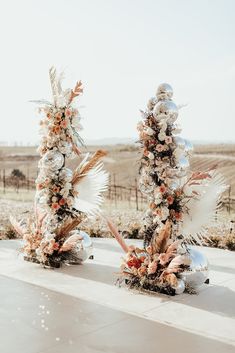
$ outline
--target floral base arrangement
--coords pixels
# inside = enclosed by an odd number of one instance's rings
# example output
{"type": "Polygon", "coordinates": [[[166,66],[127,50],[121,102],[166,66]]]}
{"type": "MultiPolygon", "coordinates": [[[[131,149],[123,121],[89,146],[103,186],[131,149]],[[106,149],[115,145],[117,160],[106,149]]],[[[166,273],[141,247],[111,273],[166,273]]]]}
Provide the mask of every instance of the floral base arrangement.
{"type": "Polygon", "coordinates": [[[103,169],[101,160],[107,153],[100,149],[90,158],[88,152],[74,171],[65,166],[67,159],[77,156],[82,157],[79,147],[84,143],[78,132],[82,127],[80,122],[81,118],[79,111],[73,106],[74,98],[78,97],[83,91],[81,82],[78,82],[73,90],[69,89],[63,90],[61,86],[62,74],[58,75],[56,70],[53,66],[49,71],[50,81],[52,89],[53,99],[52,103],[44,100],[34,101],[41,106],[39,111],[43,116],[40,123],[42,139],[38,150],[41,156],[39,163],[39,172],[36,182],[36,189],[34,217],[24,221],[18,222],[11,216],[10,221],[17,232],[23,237],[25,244],[22,250],[27,261],[38,262],[44,266],[59,267],[63,262],[80,263],[88,257],[89,250],[92,246],[91,241],[86,233],[80,232],[77,228],[83,219],[88,216],[92,216],[97,213],[103,200],[102,193],[106,190],[108,183],[108,175],[103,169]]]}
{"type": "Polygon", "coordinates": [[[205,234],[205,227],[213,223],[218,209],[220,197],[225,188],[223,178],[213,169],[201,172],[191,172],[189,160],[193,148],[190,142],[177,135],[182,131],[176,123],[180,107],[175,104],[172,99],[173,93],[172,87],[165,83],[159,86],[155,96],[149,100],[146,111],[141,111],[143,119],[138,124],[137,128],[139,132],[142,154],[140,164],[140,172],[139,185],[141,192],[148,198],[149,206],[144,216],[141,232],[144,240],[144,245],[143,249],[125,245],[114,225],[108,222],[110,229],[127,255],[121,267],[121,277],[128,286],[155,292],[162,292],[172,295],[181,293],[185,290],[192,292],[208,279],[208,262],[199,251],[191,248],[187,245],[194,242],[202,244],[205,234]]]}

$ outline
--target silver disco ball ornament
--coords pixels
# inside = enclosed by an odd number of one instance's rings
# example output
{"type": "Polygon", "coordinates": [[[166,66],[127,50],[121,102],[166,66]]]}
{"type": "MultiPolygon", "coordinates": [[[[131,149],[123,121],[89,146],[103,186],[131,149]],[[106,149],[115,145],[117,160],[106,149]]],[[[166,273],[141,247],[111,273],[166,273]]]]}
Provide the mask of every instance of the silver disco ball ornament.
{"type": "Polygon", "coordinates": [[[154,110],[153,109],[157,102],[157,98],[155,97],[151,97],[153,98],[150,98],[147,104],[147,108],[150,110],[154,110]]]}
{"type": "Polygon", "coordinates": [[[43,206],[47,205],[48,200],[47,191],[46,189],[42,189],[42,190],[36,192],[35,199],[36,200],[36,204],[41,205],[39,206],[43,206]]]}
{"type": "Polygon", "coordinates": [[[200,251],[193,247],[189,247],[186,255],[187,255],[190,261],[190,265],[189,270],[185,271],[180,274],[181,279],[188,285],[193,288],[195,288],[199,287],[208,280],[209,266],[208,260],[207,259],[204,254],[200,252],[200,251]]]}
{"type": "Polygon", "coordinates": [[[185,147],[185,152],[189,155],[191,154],[193,150],[193,146],[191,142],[190,141],[185,139],[184,142],[184,146],[185,144],[184,149],[185,147]]]}
{"type": "Polygon", "coordinates": [[[62,168],[62,167],[64,163],[64,158],[63,154],[58,151],[50,150],[44,156],[42,160],[42,166],[47,169],[52,171],[56,171],[62,168]]]}
{"type": "Polygon", "coordinates": [[[185,149],[185,140],[179,136],[175,136],[174,138],[174,142],[177,146],[177,147],[181,149],[185,149]]]}
{"type": "Polygon", "coordinates": [[[89,258],[92,258],[93,256],[93,243],[90,236],[85,232],[83,231],[78,231],[79,235],[82,236],[83,240],[82,238],[81,242],[78,242],[76,252],[77,252],[77,256],[81,262],[83,262],[89,258]]]}
{"type": "Polygon", "coordinates": [[[183,293],[185,289],[185,284],[184,280],[180,279],[178,279],[177,284],[177,285],[172,288],[175,289],[175,294],[177,294],[178,295],[183,293]]]}
{"type": "Polygon", "coordinates": [[[73,173],[71,169],[65,167],[61,169],[59,173],[59,178],[63,181],[67,182],[71,182],[71,181],[73,177],[73,173]]]}
{"type": "Polygon", "coordinates": [[[157,90],[156,95],[159,100],[168,100],[172,98],[173,94],[173,90],[171,86],[167,83],[163,83],[161,84],[160,84],[157,90]]]}
{"type": "Polygon", "coordinates": [[[62,141],[64,142],[60,143],[59,149],[61,153],[67,155],[65,156],[70,156],[72,152],[72,145],[71,143],[67,141],[62,141]]]}
{"type": "Polygon", "coordinates": [[[178,162],[179,167],[181,170],[185,170],[185,169],[189,168],[189,163],[188,158],[184,157],[186,156],[181,156],[178,162]]]}
{"type": "Polygon", "coordinates": [[[162,120],[164,119],[170,121],[168,122],[173,122],[177,119],[178,115],[178,109],[174,102],[169,100],[162,100],[164,101],[159,101],[155,106],[153,110],[153,114],[155,118],[157,121],[162,120]]]}

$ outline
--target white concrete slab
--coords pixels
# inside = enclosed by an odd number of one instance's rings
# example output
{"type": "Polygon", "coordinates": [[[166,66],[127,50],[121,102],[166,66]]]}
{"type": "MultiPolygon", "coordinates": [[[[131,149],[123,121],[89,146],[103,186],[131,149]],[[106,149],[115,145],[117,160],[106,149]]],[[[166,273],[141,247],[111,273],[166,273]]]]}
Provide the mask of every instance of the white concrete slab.
{"type": "Polygon", "coordinates": [[[20,246],[18,241],[0,241],[0,275],[15,279],[82,300],[95,304],[127,314],[133,315],[137,319],[144,319],[150,322],[163,324],[182,330],[186,333],[190,333],[235,346],[235,253],[218,249],[205,248],[201,249],[207,256],[213,270],[211,274],[211,284],[203,287],[198,295],[192,295],[184,294],[180,296],[172,297],[161,295],[146,295],[120,288],[114,285],[120,263],[120,259],[123,253],[113,239],[94,239],[95,259],[86,262],[80,266],[65,266],[61,269],[55,270],[45,270],[38,265],[23,261],[17,254],[16,248],[20,246]]]}

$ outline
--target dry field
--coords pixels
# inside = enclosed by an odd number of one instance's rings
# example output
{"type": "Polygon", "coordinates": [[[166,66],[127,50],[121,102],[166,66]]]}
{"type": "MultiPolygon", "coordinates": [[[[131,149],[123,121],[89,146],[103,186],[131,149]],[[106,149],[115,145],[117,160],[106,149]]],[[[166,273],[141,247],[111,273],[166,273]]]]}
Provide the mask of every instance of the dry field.
{"type": "MultiPolygon", "coordinates": [[[[126,145],[116,145],[114,146],[104,146],[100,147],[94,146],[83,148],[83,152],[93,152],[98,148],[106,149],[108,153],[104,160],[105,168],[110,172],[111,178],[111,184],[114,184],[129,187],[135,185],[135,180],[138,175],[140,152],[138,146],[126,145]]],[[[191,165],[193,170],[205,170],[216,164],[219,171],[223,174],[228,185],[230,185],[230,196],[231,200],[235,200],[235,144],[197,145],[196,144],[193,157],[191,159],[191,165]]],[[[9,227],[8,217],[9,213],[13,213],[16,217],[26,216],[32,207],[32,202],[34,195],[34,190],[20,190],[17,194],[14,189],[7,188],[3,194],[3,184],[0,180],[0,211],[1,215],[0,228],[0,238],[9,237],[14,236],[9,227]]],[[[37,174],[37,165],[39,157],[36,151],[36,147],[0,147],[0,177],[3,177],[3,170],[5,170],[5,176],[9,175],[13,169],[19,169],[29,178],[33,180],[37,174]]],[[[115,220],[116,223],[125,236],[132,237],[138,236],[138,231],[141,225],[142,211],[136,211],[134,205],[130,206],[128,202],[117,200],[116,202],[112,201],[106,201],[104,208],[106,213],[115,220]]],[[[210,233],[214,239],[212,245],[231,248],[235,247],[234,222],[235,220],[234,203],[232,203],[230,213],[225,212],[218,225],[211,229],[210,233]],[[221,233],[228,235],[229,241],[233,244],[228,246],[220,238],[221,233]]],[[[110,236],[106,227],[99,219],[92,222],[85,222],[83,225],[84,230],[95,236],[110,236]]],[[[71,161],[68,166],[75,167],[79,161],[75,159],[71,161]]],[[[141,209],[145,209],[144,204],[141,209]]]]}
{"type": "MultiPolygon", "coordinates": [[[[227,182],[231,187],[231,194],[235,196],[235,179],[234,175],[235,171],[235,144],[213,144],[209,145],[195,145],[194,154],[191,160],[191,165],[193,170],[206,170],[211,166],[216,164],[218,169],[224,176],[227,182]]],[[[129,186],[134,184],[135,179],[138,175],[140,152],[138,147],[133,145],[117,145],[113,146],[102,146],[101,148],[108,150],[108,155],[104,160],[105,168],[110,172],[111,180],[115,180],[117,185],[129,186]]],[[[37,165],[39,157],[36,151],[36,147],[0,147],[0,175],[2,175],[4,168],[6,175],[9,175],[14,168],[20,169],[27,177],[34,179],[37,174],[37,165]]],[[[92,152],[101,147],[93,146],[89,146],[81,151],[86,152],[92,152]]],[[[79,161],[76,158],[69,163],[70,166],[75,167],[79,161]]]]}

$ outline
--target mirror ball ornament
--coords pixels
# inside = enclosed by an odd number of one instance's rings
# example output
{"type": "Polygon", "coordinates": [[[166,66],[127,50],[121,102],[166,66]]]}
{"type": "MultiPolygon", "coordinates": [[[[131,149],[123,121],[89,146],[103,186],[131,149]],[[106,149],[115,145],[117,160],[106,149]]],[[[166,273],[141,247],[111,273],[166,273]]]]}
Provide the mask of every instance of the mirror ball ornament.
{"type": "Polygon", "coordinates": [[[61,169],[59,173],[59,178],[64,181],[71,182],[71,181],[73,177],[73,173],[71,169],[65,167],[61,169]]]}
{"type": "Polygon", "coordinates": [[[179,136],[175,136],[174,139],[174,143],[181,149],[185,149],[185,144],[186,140],[185,140],[179,136]]]}
{"type": "Polygon", "coordinates": [[[77,231],[83,238],[84,239],[80,242],[78,242],[76,251],[78,257],[81,262],[85,261],[93,255],[93,243],[90,236],[85,232],[83,231],[77,231]]]}
{"type": "Polygon", "coordinates": [[[188,159],[184,156],[181,156],[178,163],[180,170],[184,170],[188,168],[189,168],[189,163],[188,159]]]}
{"type": "Polygon", "coordinates": [[[154,110],[153,109],[157,102],[157,98],[155,97],[151,97],[153,98],[150,98],[147,104],[147,108],[150,110],[154,110]]]}
{"type": "Polygon", "coordinates": [[[159,100],[166,100],[171,99],[173,95],[173,91],[172,87],[168,84],[167,83],[164,83],[160,84],[157,90],[156,95],[159,100]]]}
{"type": "Polygon", "coordinates": [[[177,294],[178,295],[183,293],[185,289],[185,283],[182,279],[178,279],[177,284],[175,287],[172,288],[175,289],[175,294],[177,294]]]}
{"type": "Polygon", "coordinates": [[[198,250],[192,247],[189,247],[186,256],[188,256],[190,260],[191,261],[189,270],[185,271],[180,274],[181,279],[187,284],[191,287],[194,288],[200,287],[208,278],[209,264],[207,259],[203,253],[202,253],[198,250]]]}
{"type": "Polygon", "coordinates": [[[186,139],[184,140],[185,144],[185,148],[184,146],[185,150],[185,151],[188,155],[192,153],[193,149],[193,145],[192,144],[189,140],[186,139]]]}
{"type": "Polygon", "coordinates": [[[43,167],[52,171],[56,171],[62,168],[62,167],[64,163],[64,158],[63,154],[56,150],[49,150],[44,156],[42,160],[42,163],[43,167]]]}
{"type": "Polygon", "coordinates": [[[162,120],[167,120],[172,123],[177,119],[178,115],[178,109],[176,105],[173,101],[167,100],[163,100],[165,101],[159,101],[155,106],[153,110],[153,114],[155,118],[157,121],[162,120]]]}

